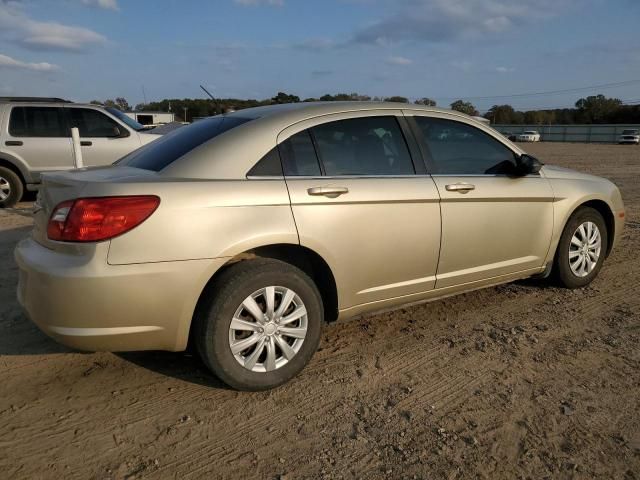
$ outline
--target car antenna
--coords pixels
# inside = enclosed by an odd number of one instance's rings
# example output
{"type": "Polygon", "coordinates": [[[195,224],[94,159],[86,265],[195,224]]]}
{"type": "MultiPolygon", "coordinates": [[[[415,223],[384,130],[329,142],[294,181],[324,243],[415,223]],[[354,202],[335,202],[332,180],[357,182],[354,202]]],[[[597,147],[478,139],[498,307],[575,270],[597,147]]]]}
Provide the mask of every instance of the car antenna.
{"type": "Polygon", "coordinates": [[[212,100],[216,100],[215,99],[211,93],[202,85],[200,85],[200,87],[212,100]]]}

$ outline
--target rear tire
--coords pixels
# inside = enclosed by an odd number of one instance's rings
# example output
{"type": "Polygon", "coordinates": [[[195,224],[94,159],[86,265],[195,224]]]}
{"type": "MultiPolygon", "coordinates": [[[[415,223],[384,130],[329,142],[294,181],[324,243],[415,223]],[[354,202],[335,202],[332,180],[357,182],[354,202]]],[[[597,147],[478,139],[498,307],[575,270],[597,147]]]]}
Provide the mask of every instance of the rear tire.
{"type": "Polygon", "coordinates": [[[579,207],[569,219],[562,234],[558,245],[554,262],[554,277],[561,286],[572,289],[584,287],[593,281],[602,267],[606,255],[608,236],[605,222],[601,214],[595,209],[588,207],[579,207]]]}
{"type": "Polygon", "coordinates": [[[20,177],[13,171],[5,167],[0,167],[0,208],[9,208],[15,206],[22,198],[24,188],[20,177]]]}
{"type": "Polygon", "coordinates": [[[194,319],[194,341],[199,354],[206,366],[223,382],[238,390],[255,391],[271,389],[288,381],[299,373],[308,363],[318,347],[323,319],[323,309],[321,297],[313,281],[300,269],[281,261],[270,259],[245,260],[227,268],[207,289],[194,319]],[[306,314],[292,321],[304,309],[306,314]]]}

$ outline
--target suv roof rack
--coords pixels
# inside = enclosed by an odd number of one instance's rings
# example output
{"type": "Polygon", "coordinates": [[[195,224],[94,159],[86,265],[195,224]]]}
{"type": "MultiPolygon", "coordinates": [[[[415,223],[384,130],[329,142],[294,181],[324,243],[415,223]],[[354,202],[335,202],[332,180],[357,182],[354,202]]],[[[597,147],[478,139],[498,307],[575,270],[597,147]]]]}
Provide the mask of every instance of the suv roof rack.
{"type": "Polygon", "coordinates": [[[41,103],[72,103],[71,101],[60,98],[54,97],[0,97],[0,102],[18,102],[41,103]]]}

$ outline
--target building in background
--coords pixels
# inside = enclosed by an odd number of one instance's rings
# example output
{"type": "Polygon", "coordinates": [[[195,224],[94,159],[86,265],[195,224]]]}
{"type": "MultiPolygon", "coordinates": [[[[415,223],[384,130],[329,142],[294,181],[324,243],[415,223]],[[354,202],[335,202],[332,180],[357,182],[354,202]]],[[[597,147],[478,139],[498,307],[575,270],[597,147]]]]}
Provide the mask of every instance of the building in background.
{"type": "Polygon", "coordinates": [[[175,121],[175,114],[171,112],[148,112],[125,112],[127,116],[135,120],[139,123],[146,126],[156,126],[171,123],[175,121]]]}

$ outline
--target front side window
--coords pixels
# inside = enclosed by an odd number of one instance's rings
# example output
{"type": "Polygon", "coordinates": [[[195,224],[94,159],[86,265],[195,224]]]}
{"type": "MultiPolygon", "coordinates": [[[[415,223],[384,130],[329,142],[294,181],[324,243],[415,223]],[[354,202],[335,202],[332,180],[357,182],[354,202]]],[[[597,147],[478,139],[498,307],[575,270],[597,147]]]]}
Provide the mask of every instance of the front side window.
{"type": "Polygon", "coordinates": [[[417,124],[430,153],[432,174],[451,175],[513,175],[517,173],[516,157],[513,151],[486,133],[475,127],[456,121],[427,117],[414,117],[417,124]]]}
{"type": "Polygon", "coordinates": [[[68,133],[66,130],[63,109],[58,107],[52,107],[27,106],[23,107],[14,107],[11,111],[9,123],[9,133],[14,137],[68,137],[68,133]]]}
{"type": "Polygon", "coordinates": [[[78,127],[80,137],[106,138],[119,136],[118,130],[122,128],[112,119],[97,110],[81,108],[68,108],[70,128],[78,127]]]}
{"type": "Polygon", "coordinates": [[[411,175],[415,172],[408,148],[397,120],[392,116],[374,116],[336,121],[316,126],[311,129],[316,145],[320,160],[327,176],[354,175],[411,175]]]}

